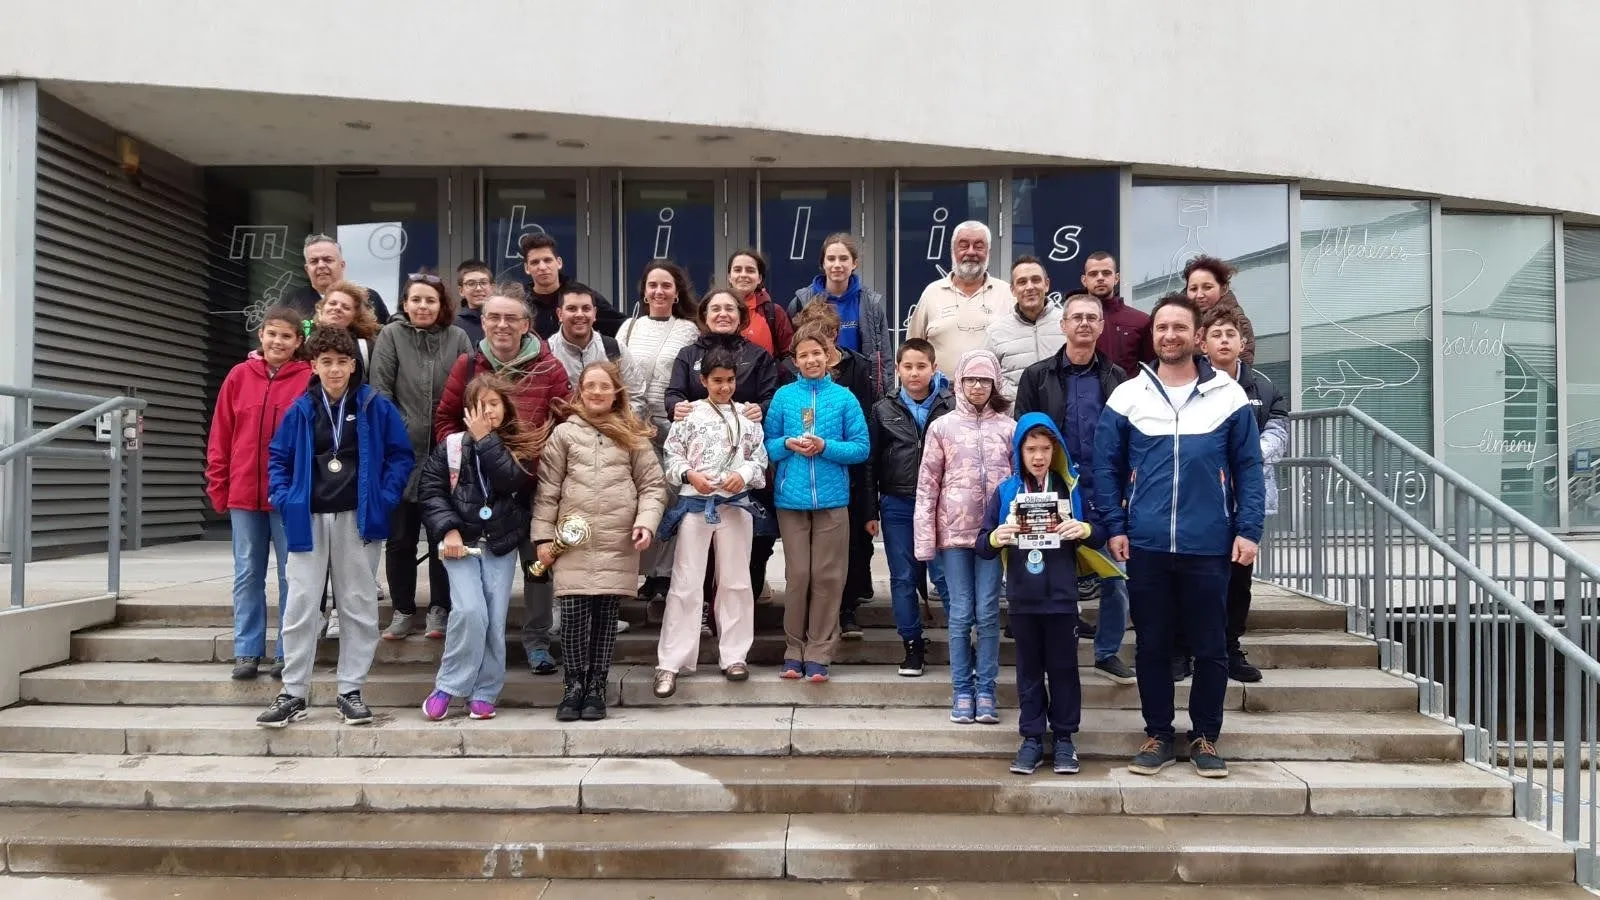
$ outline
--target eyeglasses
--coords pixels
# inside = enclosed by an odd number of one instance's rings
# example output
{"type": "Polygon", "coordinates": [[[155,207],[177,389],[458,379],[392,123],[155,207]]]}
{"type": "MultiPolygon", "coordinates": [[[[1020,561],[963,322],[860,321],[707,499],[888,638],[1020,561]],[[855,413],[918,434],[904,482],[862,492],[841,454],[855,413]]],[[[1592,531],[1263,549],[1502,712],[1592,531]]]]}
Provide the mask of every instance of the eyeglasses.
{"type": "Polygon", "coordinates": [[[465,280],[460,283],[462,288],[486,288],[491,286],[492,282],[487,279],[473,279],[469,280],[465,280]]]}
{"type": "Polygon", "coordinates": [[[437,276],[432,274],[419,272],[407,275],[407,284],[422,283],[437,287],[442,285],[442,280],[437,276]]]}
{"type": "Polygon", "coordinates": [[[1078,324],[1096,324],[1102,321],[1102,316],[1098,314],[1084,314],[1080,313],[1071,315],[1066,317],[1068,321],[1078,324]]]}
{"type": "Polygon", "coordinates": [[[482,316],[482,320],[486,325],[507,324],[512,324],[525,321],[528,316],[516,314],[491,314],[482,316]]]}
{"type": "Polygon", "coordinates": [[[992,379],[984,377],[963,377],[961,380],[962,386],[967,387],[992,386],[994,382],[992,379]]]}

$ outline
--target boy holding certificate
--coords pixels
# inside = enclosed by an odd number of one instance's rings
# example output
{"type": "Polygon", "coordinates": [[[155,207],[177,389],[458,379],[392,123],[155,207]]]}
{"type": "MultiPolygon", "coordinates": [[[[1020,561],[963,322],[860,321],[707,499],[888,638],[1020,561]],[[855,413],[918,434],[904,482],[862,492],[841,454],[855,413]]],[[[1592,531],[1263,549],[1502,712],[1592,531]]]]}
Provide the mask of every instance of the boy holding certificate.
{"type": "Polygon", "coordinates": [[[1030,412],[1019,420],[1013,436],[1014,474],[998,487],[988,503],[975,550],[985,558],[1001,557],[1009,600],[1010,624],[1015,643],[1022,743],[1010,771],[1031,775],[1044,760],[1046,724],[1054,738],[1053,770],[1058,774],[1075,774],[1080,768],[1073,741],[1081,719],[1081,691],[1077,659],[1078,576],[1086,573],[1108,578],[1123,577],[1115,565],[1097,550],[1105,543],[1105,531],[1081,496],[1077,469],[1070,459],[1063,436],[1048,415],[1030,412]]]}

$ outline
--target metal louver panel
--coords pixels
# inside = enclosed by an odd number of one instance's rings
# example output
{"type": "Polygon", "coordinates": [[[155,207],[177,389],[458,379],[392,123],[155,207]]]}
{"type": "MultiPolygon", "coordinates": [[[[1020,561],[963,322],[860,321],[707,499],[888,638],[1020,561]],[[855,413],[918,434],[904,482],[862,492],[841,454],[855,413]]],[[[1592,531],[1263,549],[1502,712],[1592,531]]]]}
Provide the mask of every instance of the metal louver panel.
{"type": "MultiPolygon", "coordinates": [[[[34,383],[40,387],[110,396],[133,388],[148,401],[143,447],[144,540],[157,541],[199,537],[204,501],[205,406],[203,389],[206,326],[204,208],[196,172],[180,165],[148,166],[137,184],[128,181],[112,154],[116,144],[90,125],[64,124],[66,118],[41,114],[38,148],[35,353],[34,383]]],[[[34,546],[47,553],[104,548],[108,490],[105,472],[76,462],[42,459],[34,462],[34,546]]],[[[35,410],[36,428],[47,427],[66,418],[72,411],[40,405],[35,410]]],[[[68,446],[95,446],[91,429],[75,433],[68,446]]]]}

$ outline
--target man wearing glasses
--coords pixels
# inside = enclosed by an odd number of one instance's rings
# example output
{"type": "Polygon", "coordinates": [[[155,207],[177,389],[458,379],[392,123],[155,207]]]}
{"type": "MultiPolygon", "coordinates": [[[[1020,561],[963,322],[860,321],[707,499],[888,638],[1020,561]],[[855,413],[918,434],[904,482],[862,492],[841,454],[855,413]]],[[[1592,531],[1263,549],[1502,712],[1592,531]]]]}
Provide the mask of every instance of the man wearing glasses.
{"type": "MultiPolygon", "coordinates": [[[[314,319],[317,304],[329,287],[345,278],[346,265],[340,245],[335,239],[324,234],[314,233],[306,237],[304,244],[305,271],[310,284],[298,288],[284,297],[283,303],[298,310],[306,321],[314,319]]],[[[389,322],[390,311],[377,291],[367,286],[369,302],[380,325],[389,322]]]]}
{"type": "Polygon", "coordinates": [[[481,311],[493,290],[492,272],[483,260],[470,259],[457,266],[458,280],[458,291],[462,304],[456,315],[455,324],[467,334],[473,348],[477,348],[485,336],[481,311]]]}
{"type": "MultiPolygon", "coordinates": [[[[1073,463],[1077,466],[1085,502],[1097,503],[1093,483],[1095,432],[1108,397],[1127,377],[1122,370],[1096,348],[1105,324],[1104,308],[1096,295],[1080,293],[1067,297],[1060,322],[1066,343],[1060,351],[1024,369],[1018,382],[1015,413],[1018,418],[1029,412],[1044,412],[1061,428],[1073,463]]],[[[1099,579],[1100,604],[1097,623],[1092,632],[1079,635],[1094,638],[1095,671],[1115,684],[1134,684],[1135,672],[1117,656],[1127,627],[1128,597],[1125,579],[1099,579]]]]}

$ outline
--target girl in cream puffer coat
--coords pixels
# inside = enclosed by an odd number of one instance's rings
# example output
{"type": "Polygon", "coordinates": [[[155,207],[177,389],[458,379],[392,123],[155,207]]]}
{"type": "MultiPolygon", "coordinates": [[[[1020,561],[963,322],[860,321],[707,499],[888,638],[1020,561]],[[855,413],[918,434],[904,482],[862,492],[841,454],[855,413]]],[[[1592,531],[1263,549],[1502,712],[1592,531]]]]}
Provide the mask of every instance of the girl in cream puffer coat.
{"type": "Polygon", "coordinates": [[[950,596],[945,598],[948,614],[953,695],[950,719],[957,724],[998,724],[995,694],[999,665],[1001,567],[998,560],[979,559],[974,549],[990,495],[1012,474],[1012,438],[1016,422],[1005,414],[1010,405],[1000,392],[1001,372],[997,358],[986,349],[966,352],[956,367],[956,410],[936,420],[928,429],[918,478],[914,522],[915,557],[928,562],[937,556],[943,565],[950,596]],[[976,623],[976,645],[970,634],[976,623]]]}

